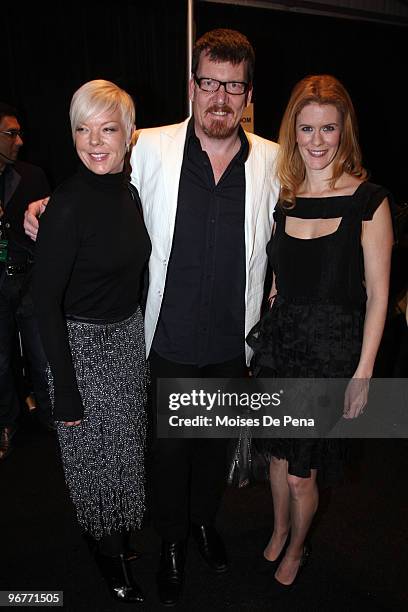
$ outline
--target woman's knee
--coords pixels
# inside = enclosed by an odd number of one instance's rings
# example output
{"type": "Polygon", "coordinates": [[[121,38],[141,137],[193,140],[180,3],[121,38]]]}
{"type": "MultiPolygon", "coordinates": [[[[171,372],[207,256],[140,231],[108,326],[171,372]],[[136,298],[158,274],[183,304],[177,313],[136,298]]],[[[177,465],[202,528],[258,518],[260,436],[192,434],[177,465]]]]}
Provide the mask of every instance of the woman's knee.
{"type": "Polygon", "coordinates": [[[297,497],[302,495],[306,495],[313,492],[315,488],[315,478],[312,476],[308,478],[299,477],[291,474],[288,474],[287,482],[292,496],[297,497]]]}

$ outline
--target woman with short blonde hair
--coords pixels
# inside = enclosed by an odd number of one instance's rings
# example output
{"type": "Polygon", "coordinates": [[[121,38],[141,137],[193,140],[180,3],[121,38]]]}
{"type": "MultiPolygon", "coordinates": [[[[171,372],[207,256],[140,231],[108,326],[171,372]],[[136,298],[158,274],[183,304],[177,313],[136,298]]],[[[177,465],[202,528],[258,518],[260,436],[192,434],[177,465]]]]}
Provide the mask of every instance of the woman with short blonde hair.
{"type": "Polygon", "coordinates": [[[115,600],[143,602],[142,592],[131,576],[125,535],[141,525],[145,505],[144,484],[145,407],[147,394],[148,372],[145,355],[143,320],[140,308],[141,284],[151,245],[142,219],[139,197],[124,171],[124,160],[133,135],[135,111],[130,95],[113,83],[102,79],[86,83],[76,91],[72,99],[70,112],[73,140],[80,162],[77,172],[55,190],[42,217],[37,241],[34,280],[35,301],[41,334],[50,368],[50,388],[66,480],[82,530],[91,537],[96,546],[96,557],[115,600]]]}

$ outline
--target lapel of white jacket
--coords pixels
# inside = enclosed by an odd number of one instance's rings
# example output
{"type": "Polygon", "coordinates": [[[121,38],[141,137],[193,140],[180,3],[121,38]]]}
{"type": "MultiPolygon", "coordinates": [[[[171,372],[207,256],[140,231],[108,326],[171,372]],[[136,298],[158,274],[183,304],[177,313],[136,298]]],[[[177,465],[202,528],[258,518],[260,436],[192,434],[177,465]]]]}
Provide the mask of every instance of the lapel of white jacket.
{"type": "Polygon", "coordinates": [[[245,166],[246,193],[245,194],[245,240],[246,250],[247,280],[248,278],[248,268],[255,244],[257,220],[261,205],[265,179],[265,156],[263,148],[256,139],[254,139],[250,133],[247,133],[250,149],[248,157],[245,166]]]}
{"type": "Polygon", "coordinates": [[[168,214],[167,221],[171,236],[173,236],[175,220],[177,208],[179,185],[184,151],[187,127],[189,119],[183,122],[183,123],[167,127],[160,133],[160,145],[165,197],[167,204],[167,212],[168,214]]]}

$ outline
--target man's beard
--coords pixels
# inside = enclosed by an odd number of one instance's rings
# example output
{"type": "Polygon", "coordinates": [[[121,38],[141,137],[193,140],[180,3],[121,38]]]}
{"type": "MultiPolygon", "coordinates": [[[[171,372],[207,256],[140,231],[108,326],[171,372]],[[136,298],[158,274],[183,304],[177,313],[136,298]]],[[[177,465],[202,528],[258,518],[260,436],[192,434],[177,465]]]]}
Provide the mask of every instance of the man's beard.
{"type": "MultiPolygon", "coordinates": [[[[224,139],[228,138],[233,135],[236,130],[236,126],[228,124],[226,120],[227,120],[229,115],[227,114],[224,119],[210,119],[209,124],[204,124],[202,127],[204,133],[208,136],[212,138],[219,139],[224,139]]],[[[206,115],[209,116],[211,112],[222,112],[233,113],[232,109],[226,105],[222,107],[216,106],[211,107],[206,111],[206,115]]]]}

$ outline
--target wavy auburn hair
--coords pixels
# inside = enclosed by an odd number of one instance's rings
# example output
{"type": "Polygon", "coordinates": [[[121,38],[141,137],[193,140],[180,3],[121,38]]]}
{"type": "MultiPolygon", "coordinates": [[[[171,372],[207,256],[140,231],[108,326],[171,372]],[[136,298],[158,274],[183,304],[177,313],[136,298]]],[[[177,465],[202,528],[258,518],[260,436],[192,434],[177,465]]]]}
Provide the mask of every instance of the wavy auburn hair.
{"type": "Polygon", "coordinates": [[[280,205],[286,208],[292,208],[295,204],[296,194],[305,177],[305,167],[304,162],[299,152],[296,140],[296,121],[298,115],[304,107],[311,103],[316,103],[320,105],[332,105],[337,108],[341,116],[341,137],[339,147],[333,162],[333,174],[329,184],[330,188],[334,188],[336,182],[344,172],[362,179],[366,179],[367,173],[362,164],[360,147],[358,141],[358,128],[355,112],[350,96],[342,84],[333,76],[324,74],[307,76],[296,84],[293,89],[280,126],[279,139],[280,146],[277,164],[278,177],[281,185],[280,198],[280,205]]]}

